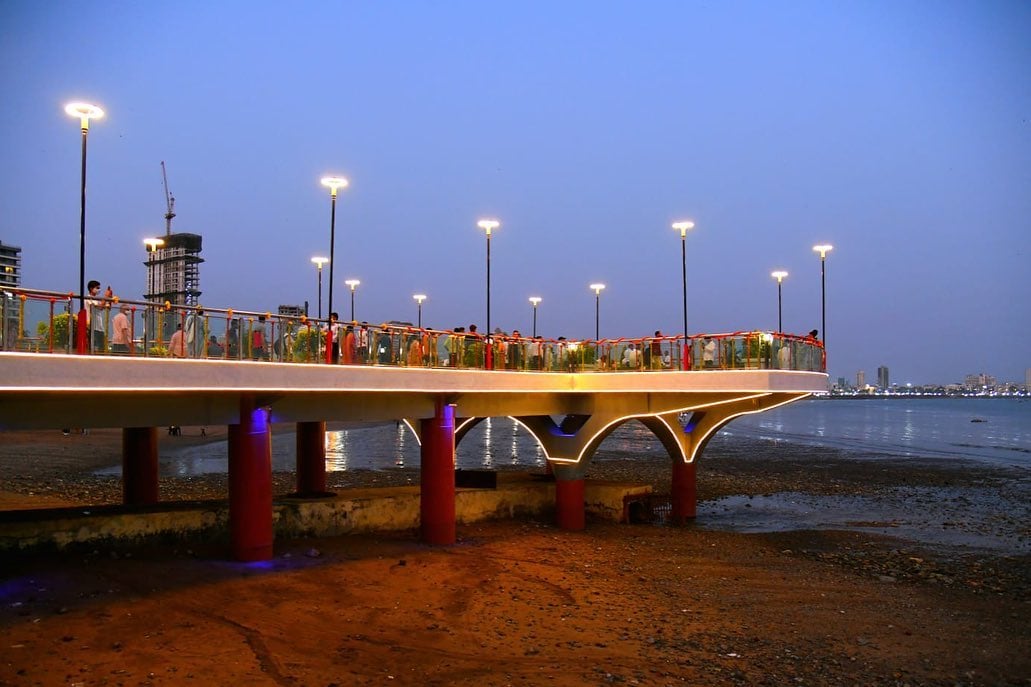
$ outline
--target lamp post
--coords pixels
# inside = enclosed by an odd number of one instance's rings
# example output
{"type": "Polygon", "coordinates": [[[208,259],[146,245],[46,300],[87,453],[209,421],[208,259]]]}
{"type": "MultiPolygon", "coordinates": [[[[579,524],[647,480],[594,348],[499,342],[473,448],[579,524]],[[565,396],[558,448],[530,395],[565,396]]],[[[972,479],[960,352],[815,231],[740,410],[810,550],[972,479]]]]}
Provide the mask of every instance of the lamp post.
{"type": "Polygon", "coordinates": [[[352,322],[355,321],[355,291],[361,282],[357,279],[349,279],[344,282],[350,289],[351,314],[350,318],[352,322]]]}
{"type": "Polygon", "coordinates": [[[772,271],[771,276],[777,280],[778,290],[778,333],[782,333],[783,330],[782,325],[782,282],[784,278],[788,276],[788,272],[782,270],[772,271]]]}
{"type": "Polygon", "coordinates": [[[333,312],[333,301],[334,279],[333,273],[334,265],[335,237],[335,213],[337,194],[339,188],[345,188],[350,184],[346,178],[333,176],[326,176],[321,179],[322,185],[330,188],[331,194],[331,224],[329,266],[330,264],[328,296],[328,308],[329,312],[333,312]]]}
{"type": "Polygon", "coordinates": [[[600,330],[599,326],[600,320],[600,292],[606,288],[605,284],[599,283],[594,283],[589,286],[590,289],[594,290],[596,297],[596,326],[595,341],[597,342],[600,338],[599,334],[600,330]]]}
{"type": "Polygon", "coordinates": [[[537,323],[537,307],[543,298],[534,296],[529,298],[529,301],[532,305],[533,314],[532,325],[532,337],[536,339],[537,331],[536,327],[537,323]]]}
{"type": "Polygon", "coordinates": [[[418,314],[417,319],[417,324],[418,328],[422,329],[421,321],[421,317],[422,305],[423,301],[427,299],[427,296],[424,294],[414,294],[413,298],[417,303],[418,314]]]}
{"type": "Polygon", "coordinates": [[[833,246],[828,244],[813,245],[813,250],[820,253],[821,269],[821,340],[826,348],[826,310],[825,287],[825,259],[828,252],[833,249],[833,246]]]}
{"type": "Polygon", "coordinates": [[[477,222],[477,226],[485,230],[487,243],[486,262],[486,363],[486,369],[493,369],[492,336],[490,312],[490,242],[492,231],[500,226],[500,222],[493,219],[482,219],[477,222]]]}
{"type": "Polygon", "coordinates": [[[689,344],[687,324],[687,289],[686,266],[686,232],[694,227],[693,221],[679,221],[672,224],[672,228],[680,231],[682,246],[682,278],[683,312],[684,346],[682,358],[682,369],[687,370],[689,363],[689,344]]]}
{"type": "Polygon", "coordinates": [[[318,292],[318,318],[322,319],[322,271],[324,264],[329,263],[329,258],[318,256],[311,258],[311,262],[316,265],[318,277],[317,276],[318,292]]]}
{"type": "Polygon", "coordinates": [[[81,193],[80,216],[80,245],[79,292],[80,310],[78,315],[77,352],[82,355],[88,351],[87,315],[85,308],[85,281],[86,185],[87,153],[87,142],[90,119],[98,119],[104,116],[104,111],[98,106],[80,102],[66,104],[65,111],[68,115],[79,118],[81,130],[81,193]]]}

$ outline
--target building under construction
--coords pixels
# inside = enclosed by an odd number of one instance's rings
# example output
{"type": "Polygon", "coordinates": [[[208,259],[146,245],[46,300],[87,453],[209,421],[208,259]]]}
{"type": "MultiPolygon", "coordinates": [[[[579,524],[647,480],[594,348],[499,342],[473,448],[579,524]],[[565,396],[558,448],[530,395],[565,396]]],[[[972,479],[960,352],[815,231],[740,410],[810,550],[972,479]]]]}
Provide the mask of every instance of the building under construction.
{"type": "Polygon", "coordinates": [[[147,291],[145,300],[161,303],[169,302],[173,305],[194,306],[198,304],[201,293],[199,275],[199,266],[204,260],[200,256],[202,248],[202,235],[188,233],[166,234],[162,239],[164,243],[148,253],[146,264],[148,273],[147,291]]]}
{"type": "MultiPolygon", "coordinates": [[[[161,164],[167,210],[165,215],[166,225],[166,235],[159,239],[147,239],[145,243],[147,247],[147,283],[145,300],[161,304],[169,303],[175,306],[198,306],[201,293],[199,274],[201,262],[202,235],[188,233],[172,233],[172,219],[176,216],[174,210],[175,199],[168,190],[167,176],[163,160],[161,164]]],[[[174,318],[166,319],[159,337],[169,337],[174,329],[174,318]]],[[[148,336],[155,336],[155,323],[149,323],[147,329],[148,336]]]]}

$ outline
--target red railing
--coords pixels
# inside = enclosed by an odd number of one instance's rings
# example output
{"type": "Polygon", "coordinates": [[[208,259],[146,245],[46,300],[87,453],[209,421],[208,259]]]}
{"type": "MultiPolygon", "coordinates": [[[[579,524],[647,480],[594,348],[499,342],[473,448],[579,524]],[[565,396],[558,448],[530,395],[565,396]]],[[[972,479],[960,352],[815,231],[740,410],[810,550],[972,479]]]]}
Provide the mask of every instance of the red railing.
{"type": "MultiPolygon", "coordinates": [[[[817,339],[789,334],[760,331],[684,336],[657,336],[578,341],[501,335],[487,336],[474,332],[422,329],[403,323],[336,322],[269,313],[100,298],[88,301],[90,327],[96,334],[88,338],[92,354],[330,364],[487,369],[489,347],[491,369],[516,371],[609,372],[644,372],[658,370],[700,371],[742,369],[775,369],[825,372],[825,350],[817,339]]],[[[0,350],[41,353],[74,352],[74,294],[7,288],[0,290],[0,350]]]]}

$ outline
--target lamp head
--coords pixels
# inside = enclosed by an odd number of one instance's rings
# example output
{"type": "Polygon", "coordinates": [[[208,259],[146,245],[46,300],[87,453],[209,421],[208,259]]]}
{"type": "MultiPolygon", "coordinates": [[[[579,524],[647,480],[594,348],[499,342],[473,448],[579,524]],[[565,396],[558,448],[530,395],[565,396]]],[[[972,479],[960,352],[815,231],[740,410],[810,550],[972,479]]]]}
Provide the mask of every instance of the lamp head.
{"type": "Polygon", "coordinates": [[[357,279],[349,279],[344,281],[345,285],[349,286],[352,292],[359,286],[361,282],[357,279]]]}
{"type": "Polygon", "coordinates": [[[529,301],[533,306],[535,309],[538,305],[542,300],[542,299],[543,298],[534,296],[529,298],[529,301]]]}
{"type": "Polygon", "coordinates": [[[771,272],[771,276],[777,279],[778,283],[781,283],[784,278],[788,276],[788,272],[781,270],[771,272]]]}
{"type": "Polygon", "coordinates": [[[813,250],[819,252],[821,260],[825,259],[826,253],[833,249],[833,246],[828,244],[821,244],[813,246],[813,250]]]}
{"type": "Polygon", "coordinates": [[[482,219],[477,222],[477,226],[486,231],[487,236],[491,235],[493,229],[500,227],[500,222],[494,219],[482,219]]]}
{"type": "Polygon", "coordinates": [[[606,288],[606,285],[601,283],[594,283],[590,284],[589,288],[595,291],[596,295],[600,295],[600,292],[606,288]]]}
{"type": "Polygon", "coordinates": [[[98,119],[104,117],[104,112],[100,107],[88,103],[78,102],[73,102],[65,105],[65,111],[68,115],[79,118],[81,127],[84,132],[89,129],[89,119],[98,119]]]}
{"type": "Polygon", "coordinates": [[[672,228],[679,230],[682,238],[686,238],[686,232],[694,227],[694,221],[680,221],[672,223],[672,228]]]}
{"type": "Polygon", "coordinates": [[[346,188],[349,184],[348,180],[344,177],[332,176],[326,176],[321,179],[321,184],[330,188],[331,192],[331,196],[335,198],[337,194],[337,190],[340,188],[346,188]]]}
{"type": "Polygon", "coordinates": [[[414,294],[413,299],[417,301],[417,302],[420,306],[427,297],[425,294],[414,294]]]}
{"type": "Polygon", "coordinates": [[[320,272],[324,265],[330,262],[329,258],[318,256],[311,258],[311,262],[315,264],[320,272]]]}

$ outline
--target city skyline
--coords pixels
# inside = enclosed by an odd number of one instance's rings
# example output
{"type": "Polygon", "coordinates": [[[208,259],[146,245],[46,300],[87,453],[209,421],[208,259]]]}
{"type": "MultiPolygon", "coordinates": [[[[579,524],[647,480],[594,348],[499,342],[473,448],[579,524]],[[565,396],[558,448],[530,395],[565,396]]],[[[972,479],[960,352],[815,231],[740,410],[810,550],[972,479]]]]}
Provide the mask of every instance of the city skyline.
{"type": "Polygon", "coordinates": [[[350,297],[344,279],[359,278],[358,317],[369,321],[417,317],[411,293],[426,293],[422,321],[438,329],[485,322],[483,216],[502,222],[492,237],[492,326],[529,332],[534,312],[527,298],[539,295],[538,332],[549,337],[589,338],[594,335],[595,280],[608,285],[600,297],[601,337],[681,332],[681,241],[671,222],[692,219],[686,241],[689,333],[777,329],[777,287],[769,271],[783,268],[783,330],[800,334],[821,326],[819,242],[835,246],[827,257],[828,373],[850,378],[870,360],[891,360],[892,377],[917,384],[961,378],[973,368],[1018,381],[1031,359],[1031,324],[1018,293],[1031,293],[1031,271],[1027,270],[1031,137],[1028,126],[1031,9],[1019,3],[896,6],[892,3],[705,6],[693,3],[484,6],[472,3],[397,8],[339,4],[185,3],[172,7],[101,4],[82,17],[55,5],[15,1],[0,5],[0,53],[8,113],[0,138],[8,163],[0,172],[0,241],[22,247],[23,284],[71,291],[78,282],[78,130],[62,106],[72,100],[96,101],[108,114],[90,128],[86,273],[133,299],[145,291],[144,237],[164,235],[165,198],[159,164],[165,160],[177,211],[172,230],[204,236],[203,303],[261,310],[316,300],[316,272],[309,259],[329,251],[330,198],[318,179],[330,173],[348,177],[337,206],[335,296],[341,305],[350,297]]]}

